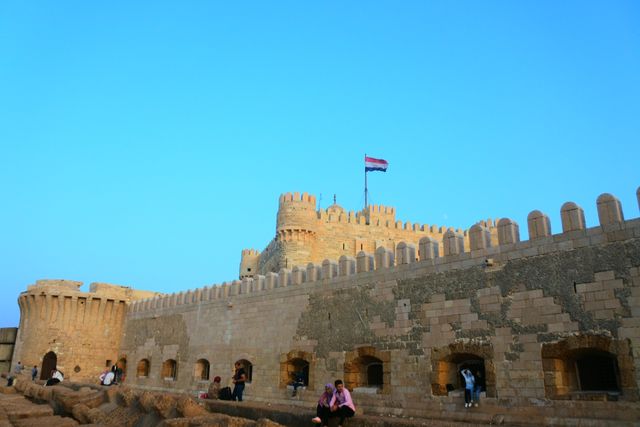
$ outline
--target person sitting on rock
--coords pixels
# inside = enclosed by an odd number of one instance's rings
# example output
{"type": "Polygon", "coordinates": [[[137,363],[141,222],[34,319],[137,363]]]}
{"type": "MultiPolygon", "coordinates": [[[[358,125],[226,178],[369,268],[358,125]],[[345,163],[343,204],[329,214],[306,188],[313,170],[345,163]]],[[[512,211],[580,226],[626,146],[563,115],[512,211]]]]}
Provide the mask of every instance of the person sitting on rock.
{"type": "Polygon", "coordinates": [[[115,372],[112,370],[108,371],[106,371],[100,376],[101,384],[101,385],[108,386],[115,384],[115,372]]]}
{"type": "Polygon", "coordinates": [[[45,384],[45,386],[52,386],[57,384],[63,381],[64,377],[61,371],[60,371],[56,369],[52,369],[50,377],[45,384]]]}
{"type": "Polygon", "coordinates": [[[311,420],[313,423],[320,424],[324,427],[328,426],[329,418],[331,414],[330,403],[332,398],[335,391],[334,385],[330,383],[325,385],[325,390],[318,400],[316,411],[317,416],[311,420]]]}
{"type": "Polygon", "coordinates": [[[343,425],[345,418],[352,418],[355,414],[355,406],[350,395],[350,393],[344,386],[343,381],[339,379],[335,381],[335,386],[336,390],[330,402],[331,409],[333,417],[339,417],[339,427],[343,425]]]}
{"type": "Polygon", "coordinates": [[[221,387],[221,378],[220,376],[216,376],[213,381],[209,386],[207,393],[208,400],[209,399],[218,399],[221,387]]]}

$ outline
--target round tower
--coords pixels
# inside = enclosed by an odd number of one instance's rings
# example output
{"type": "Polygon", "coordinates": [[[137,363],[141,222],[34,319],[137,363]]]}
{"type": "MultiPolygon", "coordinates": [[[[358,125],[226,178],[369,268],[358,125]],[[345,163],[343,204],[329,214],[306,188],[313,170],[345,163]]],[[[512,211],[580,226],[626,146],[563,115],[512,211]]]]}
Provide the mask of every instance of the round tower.
{"type": "Polygon", "coordinates": [[[93,283],[89,292],[80,292],[81,282],[66,280],[39,280],[19,295],[20,323],[14,353],[15,360],[20,360],[28,367],[37,366],[42,379],[46,379],[53,368],[57,367],[64,372],[65,379],[76,380],[84,380],[95,379],[109,365],[115,364],[118,359],[118,353],[123,332],[123,327],[129,301],[156,293],[133,290],[127,287],[98,283],[93,283]]]}
{"type": "Polygon", "coordinates": [[[291,268],[297,265],[306,265],[312,257],[314,248],[318,223],[318,218],[316,210],[316,197],[305,193],[297,193],[285,193],[280,196],[276,228],[276,239],[281,247],[278,264],[278,268],[291,268]]]}

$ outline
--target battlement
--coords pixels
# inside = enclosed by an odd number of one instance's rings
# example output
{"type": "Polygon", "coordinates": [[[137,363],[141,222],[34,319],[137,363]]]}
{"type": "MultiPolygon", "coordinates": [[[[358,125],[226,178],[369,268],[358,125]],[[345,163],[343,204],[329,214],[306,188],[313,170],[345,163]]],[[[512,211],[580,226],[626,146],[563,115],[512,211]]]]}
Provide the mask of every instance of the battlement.
{"type": "Polygon", "coordinates": [[[84,282],[61,279],[40,279],[42,280],[37,280],[35,284],[28,286],[28,290],[39,288],[45,288],[48,290],[56,289],[57,288],[63,290],[75,291],[79,291],[79,289],[83,284],[84,282]]]}
{"type": "Polygon", "coordinates": [[[243,249],[241,254],[243,257],[246,256],[257,256],[261,253],[257,250],[252,248],[250,249],[243,249]]]}
{"type": "MultiPolygon", "coordinates": [[[[346,280],[347,276],[366,274],[370,276],[381,272],[386,278],[393,274],[406,274],[411,271],[418,275],[469,268],[476,266],[495,266],[515,259],[566,251],[636,238],[640,238],[640,219],[624,220],[620,202],[612,195],[606,193],[597,198],[599,226],[586,229],[583,210],[572,201],[561,206],[562,233],[552,236],[549,216],[539,211],[532,211],[528,216],[529,240],[521,242],[518,223],[508,218],[483,220],[475,224],[467,231],[449,229],[444,231],[441,242],[432,237],[422,237],[417,245],[400,241],[394,249],[378,247],[373,254],[361,250],[356,257],[342,256],[337,260],[326,259],[320,264],[312,263],[253,277],[164,296],[133,302],[130,306],[130,313],[138,313],[190,304],[197,304],[234,297],[314,282],[324,285],[346,280]],[[497,232],[497,243],[493,243],[490,231],[493,227],[497,232]],[[465,246],[465,234],[468,238],[468,247],[465,246]]],[[[638,202],[640,207],[640,192],[638,192],[638,202]]]]}
{"type": "Polygon", "coordinates": [[[396,208],[382,205],[370,205],[366,208],[365,212],[372,214],[378,214],[395,215],[395,209],[396,208]]]}
{"type": "Polygon", "coordinates": [[[311,205],[315,211],[316,201],[316,197],[305,192],[301,194],[297,192],[292,193],[288,192],[280,195],[279,202],[280,205],[292,202],[296,202],[305,203],[311,205]]]}

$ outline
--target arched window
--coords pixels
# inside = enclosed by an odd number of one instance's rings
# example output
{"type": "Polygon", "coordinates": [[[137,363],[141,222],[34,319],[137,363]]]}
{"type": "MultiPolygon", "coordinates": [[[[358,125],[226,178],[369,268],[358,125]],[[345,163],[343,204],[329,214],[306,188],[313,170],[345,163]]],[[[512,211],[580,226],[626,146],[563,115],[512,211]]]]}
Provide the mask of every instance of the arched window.
{"type": "MultiPolygon", "coordinates": [[[[606,337],[591,335],[580,335],[554,343],[543,344],[541,351],[543,366],[546,397],[553,399],[566,399],[569,395],[572,400],[592,399],[594,395],[600,394],[604,396],[619,395],[626,392],[622,379],[634,376],[632,370],[623,364],[619,365],[618,360],[622,357],[627,357],[630,351],[629,340],[617,340],[606,337]]],[[[629,390],[630,394],[636,390],[629,390]]]]}
{"type": "Polygon", "coordinates": [[[138,362],[137,366],[136,373],[137,378],[145,378],[149,376],[149,371],[150,363],[148,359],[143,359],[138,362]]]}
{"type": "Polygon", "coordinates": [[[241,359],[235,362],[239,363],[241,368],[243,368],[245,372],[246,378],[246,383],[251,383],[252,381],[252,370],[253,366],[251,362],[245,359],[241,359]]]}
{"type": "Polygon", "coordinates": [[[196,363],[194,369],[194,378],[197,380],[209,380],[210,364],[208,360],[204,359],[199,359],[196,363]]]}
{"type": "Polygon", "coordinates": [[[301,384],[306,387],[309,386],[309,367],[310,365],[308,361],[300,357],[293,357],[288,359],[283,363],[281,363],[281,371],[280,386],[283,387],[296,383],[301,384]]]}
{"type": "Polygon", "coordinates": [[[366,367],[367,376],[367,380],[368,386],[373,387],[377,387],[379,388],[383,386],[383,366],[381,362],[374,360],[369,362],[369,363],[366,367]]]}
{"type": "Polygon", "coordinates": [[[345,381],[349,387],[354,388],[362,387],[367,388],[382,388],[384,384],[383,375],[383,362],[377,357],[369,355],[363,355],[352,360],[345,368],[345,381]]]}
{"type": "Polygon", "coordinates": [[[169,360],[164,361],[162,368],[161,374],[161,378],[167,381],[172,381],[176,380],[177,376],[177,365],[176,361],[172,359],[167,359],[169,360]]]}
{"type": "Polygon", "coordinates": [[[390,355],[389,351],[384,350],[379,350],[372,346],[363,346],[352,351],[348,351],[345,356],[344,371],[344,384],[347,389],[352,390],[359,388],[369,393],[377,393],[384,394],[390,392],[389,384],[390,382],[390,355]]]}

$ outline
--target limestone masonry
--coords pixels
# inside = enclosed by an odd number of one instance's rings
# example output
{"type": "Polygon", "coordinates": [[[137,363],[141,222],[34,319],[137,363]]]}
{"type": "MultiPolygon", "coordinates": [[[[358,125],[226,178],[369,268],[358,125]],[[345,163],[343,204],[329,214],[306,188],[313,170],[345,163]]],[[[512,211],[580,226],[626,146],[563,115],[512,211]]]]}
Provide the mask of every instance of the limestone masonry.
{"type": "Polygon", "coordinates": [[[564,425],[634,424],[640,417],[640,219],[625,220],[619,200],[606,193],[597,198],[599,226],[586,229],[583,210],[572,201],[561,206],[561,232],[552,235],[549,216],[535,210],[526,217],[529,239],[521,242],[518,223],[510,219],[481,221],[465,231],[396,221],[394,208],[375,206],[354,214],[336,205],[317,211],[314,195],[286,193],[280,197],[275,237],[263,251],[243,250],[239,280],[167,295],[104,284],[92,284],[90,292],[79,292],[80,282],[42,280],[19,296],[21,319],[12,360],[44,370],[56,365],[72,380],[94,380],[106,366],[117,362],[126,372],[126,384],[139,389],[198,393],[218,374],[226,384],[237,360],[249,371],[246,400],[312,406],[325,383],[341,377],[351,391],[360,413],[426,418],[467,410],[463,406],[461,368],[472,369],[483,389],[480,407],[469,409],[469,417],[500,414],[505,419],[564,425]],[[294,372],[302,375],[306,388],[292,400],[291,384],[294,372]]]}

